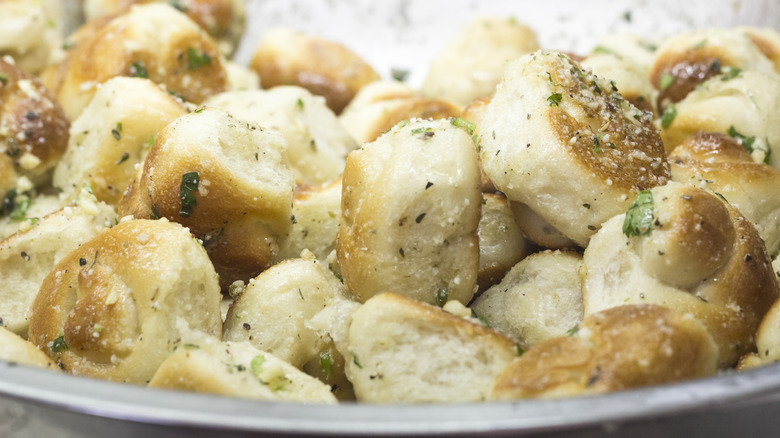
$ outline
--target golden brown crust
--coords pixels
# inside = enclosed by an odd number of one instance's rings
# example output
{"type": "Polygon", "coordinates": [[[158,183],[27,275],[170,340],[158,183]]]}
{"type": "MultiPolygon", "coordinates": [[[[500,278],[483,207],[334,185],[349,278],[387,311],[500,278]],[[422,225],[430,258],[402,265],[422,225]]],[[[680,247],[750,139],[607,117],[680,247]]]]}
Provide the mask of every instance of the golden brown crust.
{"type": "Polygon", "coordinates": [[[380,79],[379,74],[369,65],[357,55],[342,45],[316,36],[310,36],[290,29],[278,28],[267,32],[261,41],[251,61],[251,67],[259,74],[261,83],[264,88],[270,88],[279,85],[297,85],[307,89],[313,94],[325,97],[330,108],[337,114],[341,112],[363,86],[380,79]]]}
{"type": "Polygon", "coordinates": [[[182,320],[191,327],[217,336],[221,335],[220,296],[217,277],[204,251],[184,228],[168,221],[133,220],[121,223],[80,246],[62,259],[45,279],[34,302],[30,320],[29,339],[39,348],[61,363],[63,368],[74,373],[133,383],[146,383],[180,336],[177,321],[182,320]]]}
{"type": "Polygon", "coordinates": [[[116,76],[146,76],[154,82],[165,85],[169,91],[181,96],[184,100],[200,104],[208,96],[224,91],[226,87],[226,72],[216,44],[206,33],[184,15],[167,5],[156,3],[133,8],[127,13],[114,18],[102,18],[88,24],[72,38],[73,47],[68,50],[65,59],[59,64],[50,66],[44,77],[44,84],[58,96],[71,120],[75,119],[89,101],[99,85],[116,76]]]}
{"type": "Polygon", "coordinates": [[[493,390],[493,398],[500,399],[565,396],[602,393],[714,375],[718,349],[703,326],[688,316],[680,316],[670,309],[653,305],[635,305],[612,308],[586,318],[577,333],[570,337],[555,338],[534,347],[513,362],[497,380],[493,390]]]}
{"type": "Polygon", "coordinates": [[[68,143],[70,124],[57,100],[49,90],[45,88],[39,79],[23,71],[13,64],[0,57],[0,154],[10,157],[17,172],[40,182],[64,152],[68,143]]]}

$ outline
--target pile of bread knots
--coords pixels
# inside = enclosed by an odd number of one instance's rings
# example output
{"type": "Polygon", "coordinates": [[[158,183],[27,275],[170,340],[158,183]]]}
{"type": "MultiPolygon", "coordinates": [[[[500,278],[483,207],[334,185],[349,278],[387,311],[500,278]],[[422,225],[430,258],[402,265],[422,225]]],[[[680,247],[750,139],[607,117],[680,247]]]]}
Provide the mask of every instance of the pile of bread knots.
{"type": "Polygon", "coordinates": [[[248,68],[229,60],[245,25],[241,0],[84,0],[85,25],[63,38],[63,11],[51,0],[0,0],[0,359],[119,382],[240,397],[301,402],[444,403],[587,395],[698,378],[780,361],[780,309],[775,259],[780,251],[780,35],[775,30],[748,28],[699,30],[654,41],[626,35],[606,35],[587,57],[541,49],[532,30],[512,18],[477,18],[431,61],[429,75],[419,90],[383,77],[360,57],[338,43],[289,28],[267,29],[248,68]]]}

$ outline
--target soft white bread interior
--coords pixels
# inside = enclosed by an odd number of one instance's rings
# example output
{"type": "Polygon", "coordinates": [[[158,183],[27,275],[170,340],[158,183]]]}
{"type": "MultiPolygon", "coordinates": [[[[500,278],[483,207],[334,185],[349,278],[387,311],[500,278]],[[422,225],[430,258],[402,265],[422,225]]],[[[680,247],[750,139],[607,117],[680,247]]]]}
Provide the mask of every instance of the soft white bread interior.
{"type": "Polygon", "coordinates": [[[475,292],[479,265],[478,228],[481,205],[480,179],[472,133],[461,119],[402,122],[374,142],[366,144],[349,155],[343,178],[341,218],[337,249],[341,273],[347,286],[362,302],[377,294],[389,291],[429,303],[445,303],[449,298],[468,304],[475,292]]]}
{"type": "Polygon", "coordinates": [[[28,321],[33,303],[44,280],[54,265],[70,252],[99,234],[103,230],[114,225],[116,220],[116,214],[111,207],[101,202],[97,202],[93,196],[83,191],[77,202],[38,219],[28,222],[25,228],[8,237],[0,242],[0,318],[5,327],[26,338],[28,329],[28,321]]]}
{"type": "Polygon", "coordinates": [[[328,182],[339,176],[343,170],[347,154],[357,146],[356,142],[342,126],[331,110],[326,106],[323,98],[312,94],[303,88],[295,86],[280,86],[269,90],[255,90],[222,93],[207,99],[204,105],[221,109],[240,119],[277,130],[283,134],[288,144],[288,156],[296,181],[300,184],[320,184],[328,182]]]}
{"type": "Polygon", "coordinates": [[[532,348],[512,363],[498,379],[490,399],[505,400],[523,398],[548,398],[603,393],[704,377],[715,375],[718,350],[707,330],[692,315],[682,315],[661,306],[645,304],[615,307],[586,317],[579,329],[570,336],[554,338],[532,348]]]}
{"type": "Polygon", "coordinates": [[[235,281],[248,281],[273,264],[277,256],[280,243],[290,230],[292,196],[294,181],[287,163],[287,143],[278,132],[239,120],[222,111],[213,109],[200,109],[177,119],[159,132],[142,165],[120,204],[120,216],[131,215],[137,218],[165,217],[186,226],[203,244],[220,276],[220,283],[225,290],[235,281]]]}
{"type": "Polygon", "coordinates": [[[701,189],[675,182],[640,194],[626,215],[619,215],[607,222],[591,241],[584,254],[582,271],[584,312],[586,316],[609,308],[627,304],[652,303],[669,307],[681,313],[690,314],[705,326],[719,347],[719,367],[733,366],[740,356],[755,348],[754,335],[762,318],[778,296],[778,284],[763,242],[752,224],[734,208],[716,196],[701,189]]]}
{"type": "Polygon", "coordinates": [[[158,131],[177,118],[187,113],[183,106],[168,93],[148,79],[117,77],[109,80],[101,86],[89,104],[71,126],[70,137],[67,150],[55,169],[53,184],[69,196],[76,194],[87,183],[98,200],[116,206],[133,178],[137,167],[153,144],[158,131]]]}
{"type": "Polygon", "coordinates": [[[420,90],[428,96],[451,101],[464,106],[477,98],[491,96],[500,79],[504,63],[540,48],[535,34],[530,28],[509,17],[481,17],[473,20],[461,29],[454,37],[431,61],[428,74],[420,90]]]}
{"type": "Polygon", "coordinates": [[[280,249],[279,260],[299,257],[302,251],[306,249],[312,252],[320,262],[326,262],[329,255],[335,250],[341,213],[341,203],[342,181],[340,177],[332,182],[321,186],[298,186],[294,192],[292,214],[295,219],[290,232],[280,249]]]}
{"type": "Polygon", "coordinates": [[[63,43],[64,21],[64,13],[61,0],[41,0],[37,1],[21,0],[5,0],[0,3],[0,57],[6,55],[12,57],[20,68],[31,74],[37,74],[45,68],[47,64],[56,60],[60,54],[63,43]]]}
{"type": "Polygon", "coordinates": [[[247,341],[258,349],[271,353],[299,368],[325,351],[329,340],[321,337],[314,331],[306,327],[306,321],[326,307],[337,301],[350,299],[349,293],[341,282],[328,270],[327,266],[317,260],[311,252],[305,251],[301,258],[287,260],[276,265],[250,281],[245,290],[231,306],[224,324],[223,340],[228,341],[247,341]]]}
{"type": "Polygon", "coordinates": [[[220,292],[217,276],[203,248],[186,229],[175,223],[161,220],[129,220],[110,228],[72,251],[56,264],[44,281],[34,302],[30,319],[29,340],[72,373],[128,383],[147,384],[182,334],[177,321],[182,320],[192,328],[221,337],[220,292]]]}
{"type": "Polygon", "coordinates": [[[511,200],[523,203],[565,236],[583,247],[604,221],[625,210],[633,196],[640,190],[664,184],[670,176],[663,144],[649,113],[640,111],[621,96],[615,85],[596,76],[562,53],[539,51],[508,62],[502,80],[479,125],[483,169],[495,186],[511,200]]]}
{"type": "Polygon", "coordinates": [[[575,252],[545,251],[528,256],[513,267],[500,283],[483,292],[471,306],[474,312],[492,328],[511,337],[524,346],[532,346],[549,339],[563,335],[581,322],[583,317],[581,285],[579,273],[582,257],[575,252]]]}
{"type": "Polygon", "coordinates": [[[531,244],[525,238],[515,219],[506,197],[499,193],[483,193],[481,215],[478,229],[479,243],[479,265],[478,282],[480,290],[484,290],[500,281],[509,270],[531,252],[531,244]]]}
{"type": "Polygon", "coordinates": [[[173,351],[161,365],[149,383],[149,387],[181,390],[263,400],[296,402],[303,403],[337,403],[330,387],[302,372],[295,367],[272,354],[259,350],[247,342],[224,342],[216,337],[192,330],[188,330],[185,325],[181,339],[174,344],[173,351]]]}
{"type": "Polygon", "coordinates": [[[52,370],[58,370],[56,362],[30,342],[24,339],[17,334],[0,325],[0,360],[12,363],[39,367],[52,370]]]}
{"type": "Polygon", "coordinates": [[[347,376],[353,384],[358,401],[372,403],[444,403],[481,401],[487,398],[495,379],[517,355],[515,343],[509,338],[470,320],[452,315],[436,307],[394,294],[387,293],[374,296],[353,313],[349,330],[347,362],[347,376]]]}

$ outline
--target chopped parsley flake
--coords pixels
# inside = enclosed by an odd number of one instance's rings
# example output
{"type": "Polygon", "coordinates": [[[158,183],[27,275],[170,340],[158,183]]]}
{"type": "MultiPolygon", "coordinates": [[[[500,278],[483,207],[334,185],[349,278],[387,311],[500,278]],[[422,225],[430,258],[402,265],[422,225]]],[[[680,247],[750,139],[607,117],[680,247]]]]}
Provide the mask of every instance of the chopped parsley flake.
{"type": "Polygon", "coordinates": [[[395,80],[400,82],[404,82],[408,77],[410,73],[409,70],[395,68],[391,68],[391,77],[395,80]]]}
{"type": "Polygon", "coordinates": [[[662,117],[661,124],[663,129],[667,129],[670,127],[677,115],[677,110],[675,104],[669,104],[664,111],[662,117]]]}
{"type": "Polygon", "coordinates": [[[130,69],[130,76],[133,77],[144,78],[148,78],[148,72],[145,65],[142,61],[136,61],[131,64],[130,69]]]}
{"type": "Polygon", "coordinates": [[[296,102],[296,106],[299,110],[303,110],[304,108],[304,103],[302,99],[300,98],[298,98],[296,102]]]}
{"type": "Polygon", "coordinates": [[[150,219],[153,220],[157,220],[161,218],[162,216],[154,204],[151,205],[151,210],[150,219]]]}
{"type": "Polygon", "coordinates": [[[756,141],[757,140],[755,136],[748,137],[738,132],[732,124],[727,131],[727,134],[736,140],[741,145],[745,148],[748,153],[752,155],[754,151],[757,150],[764,153],[764,157],[763,162],[769,165],[769,161],[771,150],[768,146],[756,141]]]}
{"type": "Polygon", "coordinates": [[[192,47],[187,47],[188,66],[191,71],[199,68],[210,65],[212,61],[211,57],[207,52],[199,53],[192,47]]]}
{"type": "Polygon", "coordinates": [[[325,380],[327,381],[331,380],[332,376],[333,360],[330,352],[326,351],[319,354],[320,361],[320,366],[324,376],[325,380]]]}
{"type": "Polygon", "coordinates": [[[252,372],[255,376],[259,376],[262,371],[263,366],[266,360],[263,355],[257,355],[252,358],[250,364],[250,368],[252,372]]]}
{"type": "Polygon", "coordinates": [[[51,343],[50,347],[51,351],[55,353],[59,353],[68,349],[69,348],[64,338],[64,334],[60,334],[60,336],[54,339],[51,343]]]}
{"type": "Polygon", "coordinates": [[[464,119],[459,117],[455,118],[449,118],[452,125],[465,130],[469,135],[473,135],[476,128],[476,125],[464,119]]]}
{"type": "Polygon", "coordinates": [[[7,84],[9,81],[9,79],[7,75],[0,73],[0,82],[4,83],[2,84],[7,84]]]}
{"type": "Polygon", "coordinates": [[[121,157],[116,163],[118,165],[119,165],[128,160],[130,155],[129,154],[128,152],[124,152],[121,157]]]}
{"type": "Polygon", "coordinates": [[[722,73],[721,81],[727,81],[733,79],[739,75],[742,71],[740,68],[727,66],[721,68],[721,75],[722,73]]]}
{"type": "Polygon", "coordinates": [[[519,344],[516,344],[516,349],[517,355],[518,357],[523,355],[525,353],[525,349],[519,344]]]}
{"type": "Polygon", "coordinates": [[[674,76],[668,73],[663,73],[660,78],[659,83],[659,87],[661,91],[665,91],[666,90],[673,84],[675,80],[674,76]]]}
{"type": "Polygon", "coordinates": [[[199,176],[198,172],[189,172],[182,175],[182,179],[180,189],[181,208],[179,214],[183,217],[189,217],[197,203],[193,192],[198,191],[199,181],[199,176]]]}
{"type": "Polygon", "coordinates": [[[442,307],[447,303],[448,299],[448,290],[445,288],[440,288],[435,291],[435,292],[434,296],[436,304],[440,307],[442,307]]]}
{"type": "Polygon", "coordinates": [[[111,133],[112,135],[117,141],[121,139],[122,126],[122,122],[117,122],[117,123],[114,129],[112,129],[111,133]]]}
{"type": "Polygon", "coordinates": [[[554,93],[547,98],[547,103],[548,101],[549,106],[559,106],[559,105],[562,100],[562,94],[560,93],[554,93]]]}
{"type": "Polygon", "coordinates": [[[622,229],[626,237],[648,235],[652,229],[654,218],[653,213],[654,203],[652,193],[648,190],[641,190],[638,194],[626,213],[622,229]]]}

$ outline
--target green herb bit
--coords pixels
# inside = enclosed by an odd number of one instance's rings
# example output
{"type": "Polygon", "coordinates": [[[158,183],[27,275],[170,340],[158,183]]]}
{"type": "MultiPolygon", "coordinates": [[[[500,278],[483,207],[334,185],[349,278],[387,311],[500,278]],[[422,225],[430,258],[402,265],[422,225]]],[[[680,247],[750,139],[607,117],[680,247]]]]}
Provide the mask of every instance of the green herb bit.
{"type": "Polygon", "coordinates": [[[708,42],[707,39],[704,39],[692,46],[691,47],[693,50],[702,48],[702,47],[706,46],[707,42],[708,42]]]}
{"type": "Polygon", "coordinates": [[[148,140],[147,143],[147,147],[150,148],[154,145],[155,141],[155,136],[153,135],[151,135],[148,140]]]}
{"type": "Polygon", "coordinates": [[[262,371],[263,366],[266,360],[264,355],[257,355],[252,358],[250,364],[250,368],[253,374],[258,377],[262,371]]]}
{"type": "Polygon", "coordinates": [[[130,69],[130,76],[133,77],[144,78],[148,78],[148,72],[145,65],[142,61],[136,61],[131,64],[130,69]]]}
{"type": "Polygon", "coordinates": [[[2,201],[2,207],[0,211],[3,215],[10,215],[14,211],[15,207],[15,201],[17,194],[16,188],[12,188],[7,192],[2,201]]]}
{"type": "Polygon", "coordinates": [[[150,219],[153,220],[157,220],[161,218],[162,216],[154,204],[151,205],[151,210],[150,219]]]}
{"type": "Polygon", "coordinates": [[[62,49],[67,51],[72,49],[75,47],[75,43],[69,42],[67,42],[62,45],[62,49]]]}
{"type": "Polygon", "coordinates": [[[64,338],[64,334],[60,334],[59,337],[55,338],[51,343],[50,348],[53,353],[59,353],[68,349],[69,348],[64,338]]]}
{"type": "Polygon", "coordinates": [[[298,98],[296,102],[296,106],[299,110],[303,110],[304,108],[304,103],[302,99],[300,98],[298,98]]]}
{"type": "Polygon", "coordinates": [[[358,368],[362,369],[363,367],[359,361],[357,356],[353,354],[353,362],[358,368]]]}
{"type": "Polygon", "coordinates": [[[560,93],[555,93],[551,95],[547,98],[548,105],[550,106],[559,106],[562,100],[562,94],[560,93]]]}
{"type": "Polygon", "coordinates": [[[616,55],[616,53],[612,50],[606,47],[602,46],[597,46],[593,49],[592,53],[595,54],[609,54],[616,55]]]}
{"type": "Polygon", "coordinates": [[[115,128],[111,130],[112,135],[117,141],[121,139],[122,126],[122,122],[117,122],[115,128]]]}
{"type": "Polygon", "coordinates": [[[320,359],[320,364],[324,377],[326,381],[330,381],[332,377],[333,361],[331,354],[327,351],[320,353],[319,357],[320,359]]]}
{"type": "Polygon", "coordinates": [[[207,52],[199,53],[192,47],[188,47],[187,50],[188,62],[188,66],[190,70],[194,70],[202,67],[210,65],[212,61],[211,57],[207,52]]]}
{"type": "Polygon", "coordinates": [[[675,104],[669,104],[664,111],[662,117],[661,124],[663,129],[667,129],[670,127],[677,115],[677,110],[675,104]]]}
{"type": "Polygon", "coordinates": [[[595,138],[594,139],[594,147],[593,149],[595,153],[597,153],[601,152],[601,140],[602,134],[597,134],[595,138]]]}
{"type": "Polygon", "coordinates": [[[409,70],[395,68],[391,68],[391,77],[395,80],[401,82],[405,82],[408,77],[410,73],[409,70]]]}
{"type": "Polygon", "coordinates": [[[468,121],[459,117],[455,118],[449,118],[452,125],[465,130],[469,135],[473,135],[476,128],[475,124],[468,121]]]}
{"type": "Polygon", "coordinates": [[[428,127],[423,127],[421,128],[416,128],[411,130],[411,133],[415,135],[422,134],[433,131],[432,128],[428,127]]]}
{"type": "Polygon", "coordinates": [[[4,83],[2,84],[7,84],[9,81],[9,79],[7,75],[0,73],[0,82],[4,83]]]}
{"type": "Polygon", "coordinates": [[[93,326],[93,333],[98,333],[102,332],[103,328],[104,328],[101,324],[97,323],[96,322],[93,326]]]}
{"type": "Polygon", "coordinates": [[[31,200],[29,196],[23,195],[25,196],[20,196],[15,199],[15,206],[13,210],[10,214],[10,218],[15,221],[22,221],[26,219],[26,213],[29,208],[31,204],[31,200]],[[20,200],[17,198],[23,198],[20,200]]]}
{"type": "Polygon", "coordinates": [[[200,348],[199,345],[194,344],[190,343],[186,343],[182,345],[183,348],[191,350],[199,349],[200,348]]]}
{"type": "Polygon", "coordinates": [[[182,179],[180,187],[180,192],[181,208],[179,214],[183,217],[189,217],[192,213],[193,209],[197,204],[196,199],[193,192],[198,191],[199,181],[199,176],[198,172],[189,172],[182,175],[182,179]]]}
{"type": "Polygon", "coordinates": [[[751,154],[753,150],[753,145],[755,142],[756,138],[755,136],[749,137],[742,134],[737,131],[732,124],[727,131],[727,134],[736,140],[751,154]]]}
{"type": "Polygon", "coordinates": [[[740,68],[728,66],[721,67],[721,75],[722,73],[721,81],[727,81],[733,79],[739,75],[742,71],[740,68]]]}
{"type": "Polygon", "coordinates": [[[579,329],[579,325],[576,325],[569,330],[565,333],[569,336],[573,336],[578,333],[579,329]]]}
{"type": "Polygon", "coordinates": [[[440,288],[435,291],[435,292],[434,296],[436,304],[440,307],[442,307],[447,303],[448,299],[448,290],[445,288],[440,288]]]}
{"type": "Polygon", "coordinates": [[[523,355],[525,353],[525,349],[519,344],[516,344],[516,349],[517,355],[518,357],[523,355]]]}
{"type": "Polygon", "coordinates": [[[622,229],[626,237],[648,235],[652,228],[654,220],[653,212],[654,204],[652,193],[648,190],[640,191],[628,210],[626,214],[622,229]]]}
{"type": "Polygon", "coordinates": [[[603,93],[602,92],[601,88],[599,86],[596,81],[592,81],[591,85],[593,86],[595,92],[599,94],[603,93]]]}
{"type": "Polygon", "coordinates": [[[664,91],[668,89],[675,81],[675,77],[672,75],[668,73],[663,73],[660,78],[659,85],[661,91],[664,91]]]}
{"type": "Polygon", "coordinates": [[[123,163],[129,159],[130,155],[128,152],[124,152],[121,157],[116,163],[116,165],[119,165],[123,163]]]}

